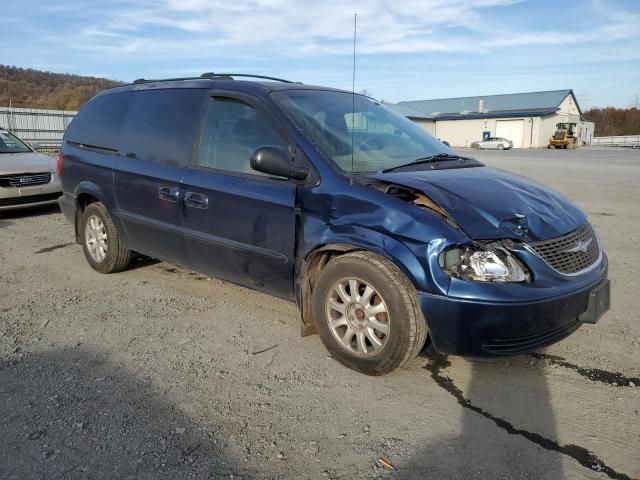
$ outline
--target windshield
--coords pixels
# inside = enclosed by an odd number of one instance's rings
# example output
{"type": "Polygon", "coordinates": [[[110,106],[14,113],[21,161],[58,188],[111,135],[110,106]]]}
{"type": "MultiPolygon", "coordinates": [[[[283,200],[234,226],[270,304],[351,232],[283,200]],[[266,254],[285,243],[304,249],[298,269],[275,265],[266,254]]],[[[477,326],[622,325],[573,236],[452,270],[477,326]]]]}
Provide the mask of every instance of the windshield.
{"type": "Polygon", "coordinates": [[[413,122],[389,109],[373,99],[360,95],[354,95],[350,93],[318,90],[288,90],[274,93],[274,97],[305,136],[327,157],[345,172],[367,172],[383,170],[406,164],[430,156],[446,153],[454,154],[449,148],[413,122]]]}
{"type": "Polygon", "coordinates": [[[0,130],[0,154],[5,153],[24,153],[32,151],[28,146],[12,134],[4,130],[0,130]]]}

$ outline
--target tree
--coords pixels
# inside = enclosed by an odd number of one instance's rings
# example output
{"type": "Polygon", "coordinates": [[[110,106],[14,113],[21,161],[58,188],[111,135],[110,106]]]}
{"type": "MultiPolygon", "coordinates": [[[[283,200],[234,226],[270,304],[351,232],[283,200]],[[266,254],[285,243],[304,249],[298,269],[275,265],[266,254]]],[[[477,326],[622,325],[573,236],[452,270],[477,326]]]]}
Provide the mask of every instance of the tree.
{"type": "Polygon", "coordinates": [[[630,108],[625,109],[609,107],[603,108],[593,108],[583,114],[584,118],[595,123],[595,129],[594,136],[634,135],[640,134],[640,100],[637,95],[630,108]]]}

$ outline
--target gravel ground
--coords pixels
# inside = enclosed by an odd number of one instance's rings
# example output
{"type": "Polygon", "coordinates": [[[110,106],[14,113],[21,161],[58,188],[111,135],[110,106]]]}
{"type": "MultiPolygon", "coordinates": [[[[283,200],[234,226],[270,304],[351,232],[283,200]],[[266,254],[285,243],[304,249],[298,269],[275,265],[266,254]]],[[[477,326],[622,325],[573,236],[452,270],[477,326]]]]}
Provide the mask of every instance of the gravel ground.
{"type": "Polygon", "coordinates": [[[612,310],[596,325],[583,327],[572,336],[538,354],[490,361],[424,355],[389,376],[372,378],[347,370],[329,356],[316,336],[301,338],[297,310],[292,304],[167,264],[148,260],[123,273],[103,276],[91,270],[62,215],[55,209],[0,215],[0,479],[100,478],[290,478],[303,479],[436,478],[485,479],[640,478],[640,303],[637,255],[640,251],[640,151],[587,148],[574,151],[471,152],[487,164],[533,177],[574,199],[588,214],[599,231],[608,254],[613,291],[612,310]]]}

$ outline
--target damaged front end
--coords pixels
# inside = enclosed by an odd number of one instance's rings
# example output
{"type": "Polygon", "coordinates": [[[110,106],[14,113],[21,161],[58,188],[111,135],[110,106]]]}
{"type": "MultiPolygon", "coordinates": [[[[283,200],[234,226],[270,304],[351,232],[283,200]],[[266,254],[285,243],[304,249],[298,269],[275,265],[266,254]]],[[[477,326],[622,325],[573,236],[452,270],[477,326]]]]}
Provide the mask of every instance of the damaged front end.
{"type": "MultiPolygon", "coordinates": [[[[438,258],[439,267],[450,277],[468,281],[501,283],[514,282],[521,282],[526,283],[532,281],[532,275],[528,268],[508,249],[514,245],[514,241],[510,239],[487,241],[473,241],[467,245],[454,245],[442,251],[438,258]]],[[[384,182],[376,181],[371,186],[384,193],[409,203],[421,209],[437,216],[458,230],[463,231],[459,224],[441,207],[423,192],[409,187],[384,182]]]]}

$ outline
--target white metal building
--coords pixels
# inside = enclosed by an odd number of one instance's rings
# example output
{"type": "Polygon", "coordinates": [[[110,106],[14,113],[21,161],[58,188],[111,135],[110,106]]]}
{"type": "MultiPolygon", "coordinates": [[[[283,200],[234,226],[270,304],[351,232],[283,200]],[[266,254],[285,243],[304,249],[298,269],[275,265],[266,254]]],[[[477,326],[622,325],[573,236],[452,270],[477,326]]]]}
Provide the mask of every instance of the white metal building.
{"type": "Polygon", "coordinates": [[[590,144],[593,136],[594,124],[584,120],[573,90],[563,90],[497,95],[400,102],[396,104],[386,104],[392,109],[416,122],[435,136],[450,143],[453,147],[469,147],[472,142],[482,140],[484,135],[507,138],[513,142],[515,148],[527,148],[546,147],[550,138],[555,131],[557,123],[577,123],[576,133],[580,144],[590,144]]]}

